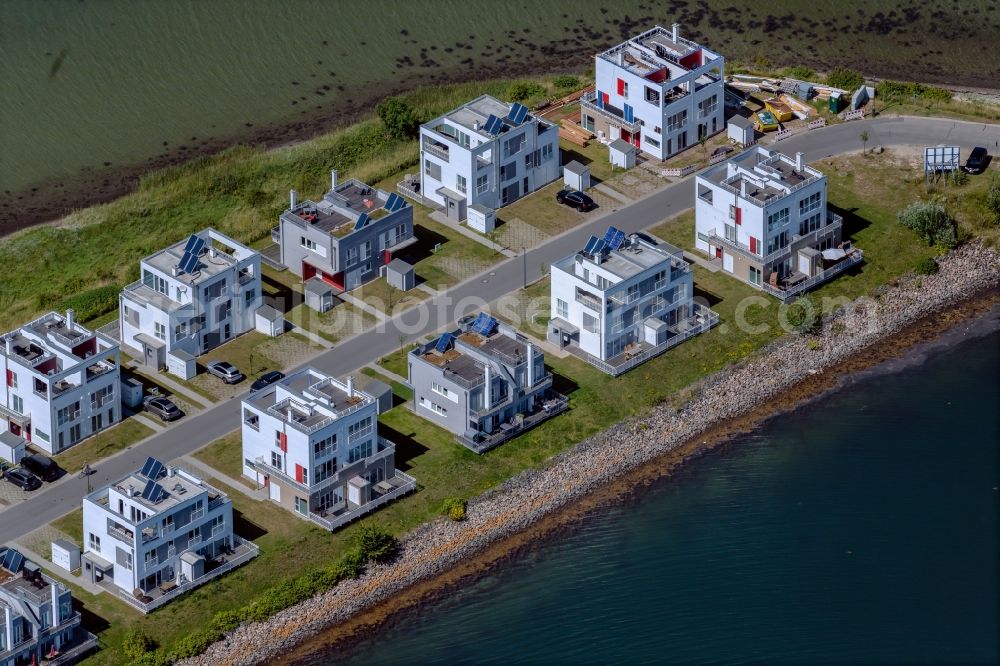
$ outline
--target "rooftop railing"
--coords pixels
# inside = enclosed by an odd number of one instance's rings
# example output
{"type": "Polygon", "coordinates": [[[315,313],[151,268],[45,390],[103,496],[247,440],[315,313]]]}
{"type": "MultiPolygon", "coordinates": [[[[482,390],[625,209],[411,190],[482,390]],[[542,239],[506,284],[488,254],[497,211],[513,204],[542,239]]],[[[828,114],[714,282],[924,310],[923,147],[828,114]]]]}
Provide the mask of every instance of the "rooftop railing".
{"type": "Polygon", "coordinates": [[[819,273],[803,281],[784,289],[778,288],[766,283],[760,285],[762,290],[776,297],[780,300],[785,301],[814,287],[836,276],[851,267],[861,263],[864,259],[862,250],[857,249],[841,261],[819,273]]]}

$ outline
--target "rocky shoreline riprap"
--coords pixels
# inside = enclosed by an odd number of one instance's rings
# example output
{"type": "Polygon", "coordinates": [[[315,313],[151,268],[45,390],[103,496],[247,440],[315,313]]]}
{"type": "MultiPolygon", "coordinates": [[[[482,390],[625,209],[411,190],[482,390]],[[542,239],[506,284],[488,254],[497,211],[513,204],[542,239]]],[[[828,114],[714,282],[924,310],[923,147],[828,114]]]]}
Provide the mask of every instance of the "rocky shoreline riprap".
{"type": "Polygon", "coordinates": [[[747,414],[799,383],[803,378],[831,369],[877,342],[884,341],[927,316],[1000,284],[1000,253],[973,242],[939,259],[940,269],[936,275],[904,278],[872,298],[855,300],[827,318],[820,336],[789,335],[701,382],[691,392],[692,398],[678,411],[665,404],[643,416],[623,421],[552,459],[543,469],[524,471],[493,490],[469,501],[466,521],[456,523],[442,519],[421,526],[403,538],[398,558],[392,564],[375,566],[358,579],[343,581],[330,591],[281,612],[267,621],[241,626],[201,656],[182,662],[189,665],[260,664],[291,650],[298,643],[379,604],[415,584],[427,582],[483,552],[489,546],[509,538],[609,482],[684,445],[710,427],[747,414]]]}

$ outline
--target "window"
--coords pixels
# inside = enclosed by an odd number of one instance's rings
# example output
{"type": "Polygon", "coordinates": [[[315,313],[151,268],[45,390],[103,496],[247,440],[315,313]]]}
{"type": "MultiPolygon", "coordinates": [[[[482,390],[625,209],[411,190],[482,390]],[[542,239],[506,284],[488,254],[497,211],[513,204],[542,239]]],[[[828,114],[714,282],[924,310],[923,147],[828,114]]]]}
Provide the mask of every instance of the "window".
{"type": "Polygon", "coordinates": [[[551,158],[553,154],[553,146],[550,144],[546,144],[541,147],[541,156],[540,161],[544,162],[551,158]]]}
{"type": "Polygon", "coordinates": [[[816,192],[808,197],[804,198],[799,201],[800,215],[804,215],[820,207],[822,196],[822,192],[816,192]]]}
{"type": "Polygon", "coordinates": [[[424,170],[425,174],[436,180],[440,181],[441,177],[441,166],[433,162],[428,159],[425,159],[424,170]]]}
{"type": "Polygon", "coordinates": [[[737,233],[736,226],[734,225],[725,224],[725,236],[726,240],[736,244],[737,241],[737,233]]]}
{"type": "Polygon", "coordinates": [[[369,440],[350,449],[348,462],[351,463],[372,456],[372,442],[369,440]]]}
{"type": "Polygon", "coordinates": [[[751,284],[759,286],[761,285],[761,269],[751,266],[750,265],[749,270],[748,280],[751,284]]]}
{"type": "Polygon", "coordinates": [[[467,180],[465,176],[461,175],[456,175],[456,179],[455,184],[457,191],[464,194],[467,190],[467,180]]]}
{"type": "Polygon", "coordinates": [[[348,441],[352,442],[359,438],[370,434],[372,430],[372,417],[367,417],[352,424],[348,427],[348,441]]]}
{"type": "Polygon", "coordinates": [[[667,128],[669,132],[674,132],[684,127],[687,121],[687,109],[681,112],[668,117],[667,128]]]}
{"type": "Polygon", "coordinates": [[[302,515],[308,515],[308,504],[307,500],[296,496],[295,499],[295,510],[302,515]]]}
{"type": "Polygon", "coordinates": [[[648,135],[645,135],[644,138],[646,142],[650,145],[659,148],[661,143],[657,140],[652,138],[648,135]]]}
{"type": "Polygon", "coordinates": [[[89,533],[89,550],[94,551],[100,552],[101,546],[101,542],[100,537],[93,533],[89,533]]]}
{"type": "Polygon", "coordinates": [[[446,387],[441,385],[436,382],[432,382],[432,391],[433,391],[443,396],[448,397],[449,395],[449,389],[446,387]]]}
{"type": "Polygon", "coordinates": [[[9,387],[14,389],[18,388],[18,383],[17,376],[12,370],[8,369],[7,372],[7,383],[9,387]]]}
{"type": "Polygon", "coordinates": [[[271,466],[276,469],[280,470],[283,469],[282,462],[282,456],[279,452],[271,451],[271,466]]]}
{"type": "Polygon", "coordinates": [[[557,298],[556,302],[557,304],[557,316],[565,319],[568,318],[568,304],[566,301],[557,298]]]}
{"type": "Polygon", "coordinates": [[[311,239],[302,236],[300,239],[300,246],[312,251],[316,251],[317,246],[315,242],[311,239]]]}
{"type": "Polygon", "coordinates": [[[36,427],[34,431],[34,436],[39,439],[48,442],[50,441],[49,435],[47,433],[36,427]]]}
{"type": "Polygon", "coordinates": [[[249,289],[245,294],[245,306],[250,307],[255,300],[257,296],[256,289],[249,289]]]}
{"type": "Polygon", "coordinates": [[[647,86],[645,86],[645,92],[644,97],[646,101],[655,105],[659,106],[660,102],[660,90],[647,86]]]}
{"type": "Polygon", "coordinates": [[[114,385],[108,385],[90,394],[91,404],[92,408],[98,408],[103,406],[113,398],[114,394],[114,385]]]}
{"type": "Polygon", "coordinates": [[[23,399],[19,396],[15,395],[11,395],[12,403],[12,409],[19,414],[23,414],[24,410],[23,399]]]}
{"type": "Polygon", "coordinates": [[[301,468],[300,472],[301,478],[301,483],[308,485],[309,481],[308,478],[308,474],[309,470],[305,468],[301,468]]]}
{"type": "Polygon", "coordinates": [[[315,482],[318,483],[323,481],[336,473],[337,462],[336,458],[333,458],[316,466],[314,470],[314,474],[315,482]]]}
{"type": "Polygon", "coordinates": [[[360,252],[360,260],[366,260],[370,257],[372,252],[372,245],[370,240],[365,242],[361,245],[360,252]]]}
{"type": "Polygon", "coordinates": [[[168,286],[165,279],[147,270],[143,270],[143,283],[147,286],[164,295],[168,295],[168,286]]]}
{"type": "Polygon", "coordinates": [[[156,548],[146,552],[144,556],[144,563],[146,567],[149,567],[157,564],[158,561],[156,548]]]}
{"type": "Polygon", "coordinates": [[[500,178],[502,182],[517,177],[517,161],[513,161],[500,167],[500,178]]]}
{"type": "Polygon", "coordinates": [[[161,340],[166,340],[166,326],[159,322],[154,322],[154,331],[155,337],[161,340]]]}
{"type": "Polygon", "coordinates": [[[822,213],[816,213],[808,218],[800,221],[799,235],[804,236],[807,234],[820,228],[821,225],[822,213]]]}
{"type": "Polygon", "coordinates": [[[318,441],[314,442],[314,456],[322,456],[331,452],[336,446],[337,439],[336,434],[330,436],[318,441]]]}
{"type": "Polygon", "coordinates": [[[789,233],[786,229],[779,234],[769,239],[767,252],[770,253],[786,247],[789,243],[789,233]]]}
{"type": "Polygon", "coordinates": [[[355,264],[359,261],[359,248],[355,246],[348,249],[346,256],[346,265],[349,267],[355,264]]]}
{"type": "Polygon", "coordinates": [[[447,409],[422,397],[421,396],[419,404],[420,405],[441,416],[447,416],[447,409]]]}
{"type": "Polygon", "coordinates": [[[59,426],[70,422],[80,417],[80,402],[77,401],[57,411],[57,420],[59,426]]]}
{"type": "Polygon", "coordinates": [[[789,208],[785,208],[768,215],[768,232],[775,228],[780,227],[787,223],[789,219],[789,208]]]}
{"type": "Polygon", "coordinates": [[[486,192],[488,188],[488,175],[483,175],[476,178],[476,194],[482,194],[486,192]]]}
{"type": "Polygon", "coordinates": [[[75,444],[77,442],[82,438],[81,429],[81,424],[76,424],[70,427],[69,435],[71,444],[75,444]]]}
{"type": "Polygon", "coordinates": [[[619,78],[617,81],[617,93],[621,96],[627,98],[628,96],[628,85],[627,81],[619,78]]]}
{"type": "Polygon", "coordinates": [[[519,152],[525,143],[525,135],[522,134],[504,141],[504,158],[509,157],[519,152]]]}
{"type": "Polygon", "coordinates": [[[131,552],[126,551],[119,547],[116,547],[116,562],[127,570],[129,571],[133,570],[133,556],[131,552]]]}
{"type": "Polygon", "coordinates": [[[248,409],[244,409],[244,414],[243,421],[246,425],[254,430],[259,431],[259,418],[258,414],[248,409]]]}
{"type": "Polygon", "coordinates": [[[585,312],[582,315],[582,324],[585,331],[592,333],[599,333],[600,331],[599,326],[600,320],[585,312]]]}

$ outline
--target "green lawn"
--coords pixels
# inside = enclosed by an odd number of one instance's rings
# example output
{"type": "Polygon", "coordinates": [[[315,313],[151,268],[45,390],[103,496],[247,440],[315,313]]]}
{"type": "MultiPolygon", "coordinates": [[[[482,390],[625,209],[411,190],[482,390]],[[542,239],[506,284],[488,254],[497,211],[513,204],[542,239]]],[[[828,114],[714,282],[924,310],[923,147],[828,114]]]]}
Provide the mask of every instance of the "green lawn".
{"type": "Polygon", "coordinates": [[[74,510],[60,518],[52,522],[51,525],[73,539],[76,544],[83,546],[82,507],[74,510]]]}
{"type": "MultiPolygon", "coordinates": [[[[194,452],[193,456],[198,459],[232,478],[243,481],[242,474],[243,461],[242,444],[242,437],[240,432],[236,431],[225,436],[194,452]]],[[[246,485],[250,486],[254,485],[250,481],[246,481],[246,485]]]]}
{"type": "Polygon", "coordinates": [[[391,386],[395,398],[401,401],[412,400],[413,392],[410,388],[369,367],[361,368],[361,372],[367,376],[378,380],[391,386]]]}
{"type": "Polygon", "coordinates": [[[134,419],[129,418],[109,428],[54,456],[57,463],[69,473],[76,473],[89,463],[96,467],[100,460],[127,448],[153,434],[153,430],[134,419]]]}
{"type": "MultiPolygon", "coordinates": [[[[555,194],[564,187],[561,179],[497,211],[498,221],[507,222],[516,218],[549,236],[557,235],[580,224],[587,219],[586,215],[555,201],[555,194]]],[[[520,243],[505,242],[504,245],[517,250],[520,243]]],[[[498,235],[502,235],[504,225],[497,227],[498,235]]],[[[525,246],[531,247],[539,243],[532,243],[525,246]]]]}
{"type": "Polygon", "coordinates": [[[502,320],[531,335],[544,339],[546,335],[548,322],[550,318],[550,286],[551,282],[547,272],[545,277],[529,285],[527,289],[522,289],[504,296],[495,303],[493,309],[493,314],[502,320]]]}
{"type": "Polygon", "coordinates": [[[406,344],[400,349],[385,356],[378,360],[378,364],[384,367],[390,371],[404,378],[408,378],[408,368],[407,355],[414,345],[410,344],[406,344]]]}
{"type": "Polygon", "coordinates": [[[401,256],[410,255],[416,259],[414,266],[418,281],[422,281],[434,289],[441,290],[461,282],[485,270],[504,259],[503,255],[460,233],[431,219],[427,207],[416,205],[414,209],[414,234],[418,241],[402,252],[401,256]]]}
{"type": "Polygon", "coordinates": [[[351,291],[350,295],[363,301],[388,315],[404,310],[417,304],[429,297],[428,293],[420,289],[413,289],[407,292],[394,288],[383,278],[378,278],[351,291]]]}

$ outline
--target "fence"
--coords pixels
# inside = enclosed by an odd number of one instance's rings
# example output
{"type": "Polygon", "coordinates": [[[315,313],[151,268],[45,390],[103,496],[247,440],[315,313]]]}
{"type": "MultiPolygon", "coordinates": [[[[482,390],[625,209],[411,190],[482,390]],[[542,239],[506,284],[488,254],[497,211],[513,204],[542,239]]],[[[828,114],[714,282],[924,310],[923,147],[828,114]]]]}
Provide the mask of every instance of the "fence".
{"type": "Polygon", "coordinates": [[[729,158],[729,152],[723,152],[711,156],[709,160],[709,164],[713,165],[718,163],[724,161],[729,158]]]}
{"type": "Polygon", "coordinates": [[[821,128],[826,126],[827,122],[825,118],[819,118],[814,120],[807,124],[806,129],[811,130],[821,128]]]}
{"type": "Polygon", "coordinates": [[[179,596],[216,578],[238,567],[256,557],[259,553],[259,548],[254,544],[245,540],[234,534],[232,540],[234,547],[246,550],[197,579],[185,582],[160,596],[148,602],[144,602],[116,587],[119,598],[145,614],[149,613],[179,596]]]}
{"type": "Polygon", "coordinates": [[[404,480],[403,484],[354,510],[329,520],[311,512],[308,514],[308,518],[313,522],[328,530],[332,531],[368,514],[387,503],[416,489],[416,480],[408,475],[397,470],[396,476],[404,480]]]}
{"type": "Polygon", "coordinates": [[[864,109],[855,109],[857,110],[848,111],[840,114],[841,119],[846,122],[858,119],[863,119],[864,115],[864,109]]]}
{"type": "Polygon", "coordinates": [[[849,268],[862,262],[864,253],[860,250],[857,250],[843,261],[787,289],[778,289],[766,283],[761,284],[762,290],[784,301],[796,295],[800,294],[829,279],[849,268]]]}
{"type": "Polygon", "coordinates": [[[666,177],[684,177],[692,173],[698,169],[698,165],[690,165],[682,168],[669,168],[661,170],[661,174],[666,177]]]}
{"type": "Polygon", "coordinates": [[[783,129],[775,134],[775,142],[783,140],[791,136],[793,133],[791,129],[783,129]]]}

